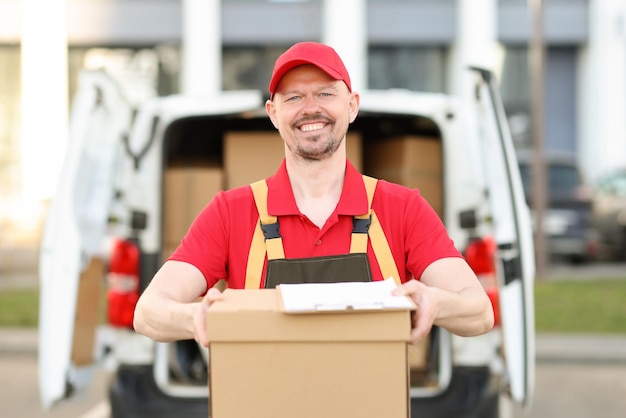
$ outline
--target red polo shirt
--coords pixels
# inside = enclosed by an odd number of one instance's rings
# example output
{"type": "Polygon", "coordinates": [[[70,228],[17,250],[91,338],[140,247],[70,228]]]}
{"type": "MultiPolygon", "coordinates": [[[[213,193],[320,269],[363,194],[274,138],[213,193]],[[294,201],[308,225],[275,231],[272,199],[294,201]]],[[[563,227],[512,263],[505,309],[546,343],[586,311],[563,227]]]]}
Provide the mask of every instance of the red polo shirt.
{"type": "MultiPolygon", "coordinates": [[[[203,274],[210,288],[220,279],[225,278],[230,288],[244,288],[248,255],[254,230],[259,218],[250,186],[244,186],[217,194],[198,216],[178,247],[168,259],[186,262],[195,265],[203,274]]],[[[321,230],[298,210],[284,161],[276,174],[268,179],[268,213],[278,217],[284,249],[285,258],[305,258],[349,253],[353,220],[352,216],[367,213],[367,195],[361,175],[348,161],[342,194],[335,210],[321,230]]],[[[436,213],[416,190],[380,180],[377,185],[372,204],[388,241],[402,281],[420,277],[425,268],[435,260],[447,257],[461,257],[436,213]]],[[[382,280],[382,274],[370,243],[367,251],[374,280],[382,280]]],[[[265,277],[265,267],[261,284],[265,277]]]]}

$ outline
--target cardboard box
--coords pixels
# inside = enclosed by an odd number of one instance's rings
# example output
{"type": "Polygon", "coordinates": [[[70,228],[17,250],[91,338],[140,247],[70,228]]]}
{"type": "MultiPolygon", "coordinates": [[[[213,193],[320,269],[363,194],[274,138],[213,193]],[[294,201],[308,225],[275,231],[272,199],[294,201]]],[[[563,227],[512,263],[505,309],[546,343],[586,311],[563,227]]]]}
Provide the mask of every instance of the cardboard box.
{"type": "Polygon", "coordinates": [[[374,177],[413,188],[418,188],[424,197],[441,217],[443,216],[443,182],[441,141],[437,138],[431,137],[409,136],[382,139],[368,142],[364,152],[364,166],[366,173],[374,177]]]}
{"type": "Polygon", "coordinates": [[[410,314],[408,310],[351,311],[296,314],[286,314],[281,309],[279,289],[243,290],[226,289],[223,300],[213,304],[207,314],[208,337],[211,342],[209,369],[210,407],[212,418],[344,418],[348,417],[371,418],[407,418],[409,414],[409,395],[407,345],[410,333],[410,314]]]}
{"type": "Polygon", "coordinates": [[[164,177],[163,202],[163,246],[169,250],[176,247],[197,215],[210,201],[217,192],[223,189],[223,173],[221,168],[217,166],[189,166],[185,167],[169,167],[165,170],[164,177]]]}
{"type": "MultiPolygon", "coordinates": [[[[275,174],[284,157],[284,143],[277,132],[267,131],[254,131],[250,132],[232,131],[225,134],[224,141],[224,157],[225,183],[227,189],[243,186],[275,174]]],[[[346,150],[348,158],[358,171],[362,171],[362,146],[360,134],[348,132],[346,142],[346,150]]]]}
{"type": "Polygon", "coordinates": [[[101,258],[95,257],[90,259],[86,269],[80,273],[78,287],[78,292],[76,306],[76,313],[74,317],[74,330],[71,355],[72,363],[78,366],[84,366],[94,364],[94,357],[95,336],[101,320],[100,313],[101,315],[103,283],[102,279],[105,275],[105,261],[101,258]]]}

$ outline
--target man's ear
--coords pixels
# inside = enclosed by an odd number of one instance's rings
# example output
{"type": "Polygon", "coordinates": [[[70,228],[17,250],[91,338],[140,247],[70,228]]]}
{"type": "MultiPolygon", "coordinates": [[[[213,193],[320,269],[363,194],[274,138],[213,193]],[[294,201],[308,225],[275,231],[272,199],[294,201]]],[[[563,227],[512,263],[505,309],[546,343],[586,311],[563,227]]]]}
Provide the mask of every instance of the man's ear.
{"type": "Polygon", "coordinates": [[[272,100],[267,100],[265,104],[266,113],[267,113],[273,125],[277,130],[278,128],[278,123],[277,125],[275,106],[272,100]]]}
{"type": "Polygon", "coordinates": [[[359,93],[353,93],[350,102],[349,107],[350,119],[350,123],[352,123],[356,118],[357,117],[360,106],[360,97],[359,93]]]}

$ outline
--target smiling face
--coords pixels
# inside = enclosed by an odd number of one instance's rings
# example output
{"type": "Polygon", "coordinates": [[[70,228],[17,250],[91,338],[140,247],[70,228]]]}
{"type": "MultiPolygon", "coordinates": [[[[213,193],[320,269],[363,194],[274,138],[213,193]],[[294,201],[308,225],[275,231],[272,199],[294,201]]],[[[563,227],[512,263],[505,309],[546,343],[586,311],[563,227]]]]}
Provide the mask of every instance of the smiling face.
{"type": "Polygon", "coordinates": [[[354,121],[358,113],[359,101],[358,94],[350,92],[343,81],[336,80],[314,65],[302,65],[291,70],[282,77],[272,100],[266,103],[266,110],[272,122],[285,142],[288,151],[296,158],[308,161],[322,160],[330,157],[342,144],[350,123],[354,121]]]}

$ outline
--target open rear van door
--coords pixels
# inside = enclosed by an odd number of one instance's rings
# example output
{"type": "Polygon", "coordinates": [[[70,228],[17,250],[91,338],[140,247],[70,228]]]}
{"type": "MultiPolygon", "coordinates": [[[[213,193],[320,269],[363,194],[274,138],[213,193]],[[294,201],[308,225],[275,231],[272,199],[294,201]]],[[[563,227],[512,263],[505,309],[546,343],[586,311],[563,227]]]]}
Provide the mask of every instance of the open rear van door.
{"type": "Polygon", "coordinates": [[[42,237],[39,268],[40,282],[39,339],[39,384],[41,403],[48,410],[55,402],[68,397],[88,385],[91,377],[91,365],[94,361],[96,329],[100,320],[100,305],[105,268],[104,241],[111,204],[114,198],[117,164],[123,148],[122,137],[128,131],[132,112],[113,81],[101,72],[85,72],[80,74],[77,92],[72,108],[67,149],[58,187],[49,207],[42,237]]]}
{"type": "Polygon", "coordinates": [[[493,74],[486,70],[474,68],[476,75],[476,118],[485,164],[484,170],[488,188],[488,197],[493,220],[494,237],[497,245],[498,278],[503,345],[508,387],[512,400],[520,404],[525,408],[529,408],[531,404],[534,384],[535,360],[534,296],[533,291],[535,270],[534,247],[530,214],[525,199],[516,156],[504,111],[493,74]]]}

